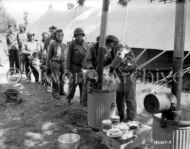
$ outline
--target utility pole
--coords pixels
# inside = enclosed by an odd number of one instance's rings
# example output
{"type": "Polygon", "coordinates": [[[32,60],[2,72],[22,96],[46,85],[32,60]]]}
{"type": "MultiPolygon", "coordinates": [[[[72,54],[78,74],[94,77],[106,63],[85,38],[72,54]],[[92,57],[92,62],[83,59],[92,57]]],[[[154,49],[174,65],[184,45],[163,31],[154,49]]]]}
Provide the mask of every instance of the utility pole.
{"type": "Polygon", "coordinates": [[[185,0],[177,0],[176,3],[176,12],[175,25],[174,50],[173,68],[174,72],[173,71],[173,76],[172,93],[176,96],[177,100],[177,110],[180,110],[181,102],[182,81],[183,77],[183,63],[184,51],[185,33],[186,15],[186,5],[185,0]]]}
{"type": "Polygon", "coordinates": [[[107,33],[108,16],[109,6],[109,0],[103,0],[102,11],[101,22],[100,35],[99,46],[98,55],[98,59],[97,70],[99,79],[98,80],[98,89],[102,89],[103,73],[103,66],[105,51],[105,40],[107,33]]]}

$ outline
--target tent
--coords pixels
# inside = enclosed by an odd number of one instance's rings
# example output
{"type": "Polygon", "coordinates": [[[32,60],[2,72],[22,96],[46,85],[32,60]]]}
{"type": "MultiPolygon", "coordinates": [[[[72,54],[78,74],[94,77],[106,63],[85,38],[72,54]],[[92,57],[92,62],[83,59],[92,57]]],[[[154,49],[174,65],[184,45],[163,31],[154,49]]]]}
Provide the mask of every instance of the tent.
{"type": "MultiPolygon", "coordinates": [[[[149,69],[156,69],[163,70],[167,68],[167,70],[171,69],[173,65],[174,34],[175,24],[175,3],[167,3],[165,4],[157,2],[151,3],[146,2],[134,3],[133,1],[128,4],[127,8],[123,7],[119,5],[111,5],[109,12],[108,25],[107,34],[112,34],[117,36],[131,47],[132,47],[136,57],[143,51],[144,52],[140,58],[138,59],[137,64],[140,65],[145,63],[159,54],[161,54],[157,58],[148,64],[143,67],[149,69]],[[126,25],[125,22],[125,16],[126,18],[126,25]],[[127,16],[125,15],[127,12],[127,16]]],[[[65,31],[65,39],[72,39],[72,32],[71,32],[76,24],[84,29],[86,34],[87,41],[95,41],[96,37],[100,35],[100,31],[101,9],[90,9],[83,13],[76,18],[70,23],[66,26],[65,31]]],[[[187,41],[190,41],[190,3],[187,3],[186,29],[185,52],[185,56],[190,50],[190,43],[187,41]]],[[[185,64],[190,64],[189,57],[185,58],[185,64]]]]}
{"type": "MultiPolygon", "coordinates": [[[[121,38],[121,34],[125,31],[125,35],[123,39],[122,40],[126,42],[131,46],[133,47],[144,48],[149,48],[158,49],[169,50],[173,49],[174,42],[175,12],[175,4],[173,3],[169,3],[165,4],[161,3],[153,3],[149,4],[147,3],[138,5],[134,5],[131,1],[131,5],[129,2],[127,13],[126,25],[123,29],[123,27],[125,8],[120,7],[122,6],[115,5],[115,7],[111,9],[109,16],[108,27],[108,34],[112,34],[116,35],[120,38],[121,38]]],[[[189,41],[190,37],[190,6],[188,2],[187,12],[186,31],[186,39],[185,50],[189,50],[190,48],[190,43],[189,45],[187,41],[189,41]]],[[[92,35],[96,34],[98,29],[98,27],[95,31],[90,34],[89,35],[89,41],[93,36],[90,35],[92,35]]]]}
{"type": "MultiPolygon", "coordinates": [[[[132,48],[135,55],[138,59],[137,63],[139,67],[140,66],[145,63],[141,68],[145,68],[148,70],[166,70],[168,71],[172,69],[173,63],[174,36],[175,22],[175,3],[167,3],[165,4],[157,2],[149,3],[151,2],[140,0],[130,1],[127,7],[123,7],[119,5],[115,4],[111,5],[109,12],[108,25],[107,34],[112,34],[117,36],[121,40],[128,44],[132,48]],[[138,55],[143,52],[141,57],[138,55]],[[124,22],[126,17],[126,23],[124,22]],[[153,61],[150,60],[153,58],[153,61]],[[150,63],[146,63],[147,61],[150,63]]],[[[86,36],[86,40],[91,42],[92,41],[94,42],[96,38],[100,33],[101,8],[91,8],[85,7],[81,9],[76,18],[72,16],[76,10],[69,10],[65,12],[60,13],[50,10],[43,16],[33,25],[33,29],[37,29],[40,30],[45,29],[44,26],[49,27],[53,23],[58,26],[61,25],[64,30],[64,39],[69,42],[73,36],[73,31],[75,27],[81,27],[85,30],[86,36]]],[[[185,56],[190,50],[190,43],[187,41],[190,41],[190,3],[187,2],[186,30],[185,47],[185,56]]],[[[190,66],[190,55],[184,60],[185,66],[190,66]]]]}
{"type": "Polygon", "coordinates": [[[53,25],[58,27],[59,28],[64,30],[67,24],[77,17],[77,16],[86,11],[91,8],[89,7],[83,7],[79,6],[75,8],[63,11],[56,11],[52,9],[54,8],[49,8],[46,13],[41,16],[37,21],[29,25],[27,31],[35,33],[37,36],[37,38],[39,38],[42,32],[46,31],[47,32],[48,32],[48,28],[53,25]]]}

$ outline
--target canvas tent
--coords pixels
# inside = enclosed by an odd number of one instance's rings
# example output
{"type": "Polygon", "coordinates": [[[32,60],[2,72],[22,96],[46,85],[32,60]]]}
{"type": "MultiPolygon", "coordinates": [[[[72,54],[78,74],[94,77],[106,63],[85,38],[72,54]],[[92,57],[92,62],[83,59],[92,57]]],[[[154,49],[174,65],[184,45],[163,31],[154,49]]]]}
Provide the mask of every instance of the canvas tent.
{"type": "MultiPolygon", "coordinates": [[[[116,4],[110,6],[108,22],[108,27],[107,34],[113,34],[121,39],[123,33],[124,31],[124,37],[122,40],[130,46],[138,48],[156,49],[167,50],[173,50],[174,44],[174,38],[175,16],[175,3],[168,3],[164,4],[158,2],[150,3],[146,0],[140,3],[138,0],[129,2],[127,8],[116,4]],[[123,28],[123,26],[125,19],[125,13],[127,13],[126,24],[123,28]]],[[[73,35],[73,31],[75,27],[81,27],[84,29],[87,36],[87,41],[94,42],[96,38],[100,33],[101,8],[97,8],[81,7],[77,8],[60,12],[50,9],[42,16],[35,22],[28,27],[28,30],[36,33],[40,33],[47,30],[49,26],[54,25],[64,30],[65,35],[64,39],[67,41],[71,40],[73,35]]],[[[188,41],[190,41],[190,3],[187,2],[186,38],[185,45],[185,50],[190,50],[190,45],[188,41]]]]}
{"type": "Polygon", "coordinates": [[[45,13],[35,22],[31,24],[29,24],[27,31],[32,32],[36,34],[38,38],[40,37],[39,35],[43,32],[45,31],[48,32],[48,28],[53,25],[58,27],[59,28],[64,30],[68,23],[70,22],[77,17],[77,16],[86,11],[91,8],[89,7],[83,7],[79,6],[75,8],[63,11],[57,11],[52,8],[49,8],[46,13],[45,13]]]}
{"type": "MultiPolygon", "coordinates": [[[[134,4],[131,2],[128,6],[126,23],[125,30],[126,31],[123,41],[128,43],[132,47],[157,49],[169,50],[173,49],[174,41],[175,14],[175,3],[166,3],[168,4],[157,3],[134,4]]],[[[120,39],[122,33],[124,30],[123,26],[125,9],[118,5],[116,5],[109,11],[108,28],[108,34],[112,34],[117,35],[120,39]]],[[[190,45],[188,42],[190,38],[190,4],[188,3],[187,11],[186,32],[186,39],[185,50],[190,50],[190,45]]],[[[93,40],[93,36],[99,34],[99,28],[97,28],[88,35],[89,40],[93,40]]]]}
{"type": "MultiPolygon", "coordinates": [[[[164,3],[155,2],[151,3],[146,0],[136,0],[129,2],[127,8],[119,5],[115,4],[110,5],[107,34],[113,34],[120,38],[132,48],[136,56],[140,53],[145,49],[147,49],[137,63],[140,65],[146,62],[160,53],[166,50],[166,52],[161,55],[148,65],[146,65],[146,68],[154,69],[158,67],[160,70],[161,68],[165,69],[166,67],[171,68],[173,60],[172,57],[174,46],[174,39],[175,17],[175,3],[170,3],[162,4],[164,3]],[[125,14],[127,13],[125,26],[123,26],[125,22],[125,14]]],[[[30,29],[41,31],[53,24],[59,27],[63,28],[65,34],[64,39],[69,42],[73,36],[73,31],[75,27],[81,27],[85,30],[87,41],[94,42],[96,38],[100,33],[101,9],[95,8],[81,7],[77,17],[73,17],[74,13],[76,12],[76,8],[72,10],[68,10],[64,12],[60,13],[53,10],[50,10],[45,14],[35,23],[31,25],[30,29]]],[[[185,51],[190,51],[190,3],[187,2],[186,30],[185,51]]],[[[184,63],[188,63],[189,56],[184,63]]]]}
{"type": "MultiPolygon", "coordinates": [[[[160,70],[171,69],[173,65],[174,34],[175,26],[175,3],[167,3],[165,4],[157,2],[152,3],[144,2],[139,3],[131,1],[126,8],[119,5],[111,5],[109,12],[108,25],[107,34],[111,34],[115,35],[121,39],[131,47],[133,47],[133,50],[136,56],[141,53],[145,49],[147,49],[142,56],[137,62],[138,66],[142,64],[153,58],[159,54],[162,53],[162,54],[149,64],[145,65],[146,69],[158,69],[160,70]],[[126,22],[125,26],[123,26],[125,22],[125,15],[127,12],[126,22]]],[[[96,37],[100,35],[100,22],[101,18],[100,9],[92,9],[89,11],[87,11],[75,18],[71,23],[66,26],[65,31],[65,39],[72,39],[72,31],[75,24],[84,29],[87,37],[87,41],[95,41],[96,37]]],[[[190,4],[188,1],[187,6],[186,34],[185,47],[185,51],[190,51],[190,43],[187,41],[190,41],[190,4]]],[[[189,57],[185,59],[185,64],[190,64],[189,57]]],[[[186,54],[189,52],[185,52],[185,56],[186,54]]]]}

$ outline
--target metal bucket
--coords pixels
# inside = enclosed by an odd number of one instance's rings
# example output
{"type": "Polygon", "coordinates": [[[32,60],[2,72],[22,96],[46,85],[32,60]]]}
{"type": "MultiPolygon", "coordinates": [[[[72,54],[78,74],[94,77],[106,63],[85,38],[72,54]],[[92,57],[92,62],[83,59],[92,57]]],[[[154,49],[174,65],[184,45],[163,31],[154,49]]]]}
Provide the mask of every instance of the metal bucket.
{"type": "Polygon", "coordinates": [[[59,145],[59,149],[77,149],[79,145],[80,137],[78,134],[71,133],[67,133],[69,134],[66,134],[59,136],[58,141],[59,145]]]}
{"type": "Polygon", "coordinates": [[[181,117],[183,120],[190,121],[190,107],[182,107],[180,108],[181,112],[181,117]]]}
{"type": "Polygon", "coordinates": [[[93,128],[97,129],[101,129],[102,127],[102,120],[109,119],[110,115],[110,112],[114,109],[112,109],[116,102],[116,91],[114,90],[92,90],[92,91],[88,93],[88,102],[87,111],[88,125],[93,128]]]}
{"type": "Polygon", "coordinates": [[[8,103],[12,102],[16,102],[18,98],[19,94],[19,92],[15,89],[8,89],[5,91],[6,99],[7,104],[8,103]]]}
{"type": "Polygon", "coordinates": [[[144,106],[146,111],[152,114],[154,114],[165,111],[170,109],[171,105],[171,103],[174,103],[174,106],[176,106],[177,101],[175,96],[171,93],[156,93],[154,94],[148,94],[144,99],[144,106]]]}
{"type": "Polygon", "coordinates": [[[163,122],[167,124],[166,125],[165,127],[161,127],[160,124],[162,119],[161,118],[161,114],[156,114],[154,115],[153,116],[153,148],[156,149],[190,149],[190,121],[183,121],[185,120],[178,121],[166,120],[163,122]]]}

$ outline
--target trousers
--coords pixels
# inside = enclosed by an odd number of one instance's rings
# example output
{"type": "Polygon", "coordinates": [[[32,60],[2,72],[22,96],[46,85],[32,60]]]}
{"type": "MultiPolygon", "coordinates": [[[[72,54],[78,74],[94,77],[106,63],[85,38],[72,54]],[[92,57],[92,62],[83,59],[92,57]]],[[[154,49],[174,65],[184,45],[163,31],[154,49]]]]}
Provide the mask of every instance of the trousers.
{"type": "Polygon", "coordinates": [[[82,76],[83,78],[82,71],[82,67],[73,64],[72,67],[72,76],[70,77],[69,84],[68,93],[66,99],[67,97],[68,102],[72,101],[70,100],[73,99],[74,95],[75,95],[76,87],[79,86],[80,96],[80,103],[82,103],[82,97],[83,87],[83,83],[82,76]]]}
{"type": "Polygon", "coordinates": [[[136,81],[135,77],[133,80],[130,76],[126,76],[126,77],[124,81],[119,83],[117,88],[116,97],[116,101],[119,117],[120,115],[120,119],[122,122],[125,118],[128,122],[128,120],[135,120],[137,111],[136,98],[136,81]],[[125,112],[125,107],[127,107],[126,111],[125,112]],[[126,112],[126,116],[125,114],[126,112]]]}
{"type": "Polygon", "coordinates": [[[19,54],[17,49],[10,49],[9,52],[9,58],[10,68],[15,67],[19,69],[19,54]]]}
{"type": "Polygon", "coordinates": [[[64,91],[63,92],[64,88],[64,81],[62,75],[63,77],[64,71],[64,65],[62,61],[52,61],[51,64],[52,81],[52,94],[53,96],[57,96],[61,95],[64,91]]]}

